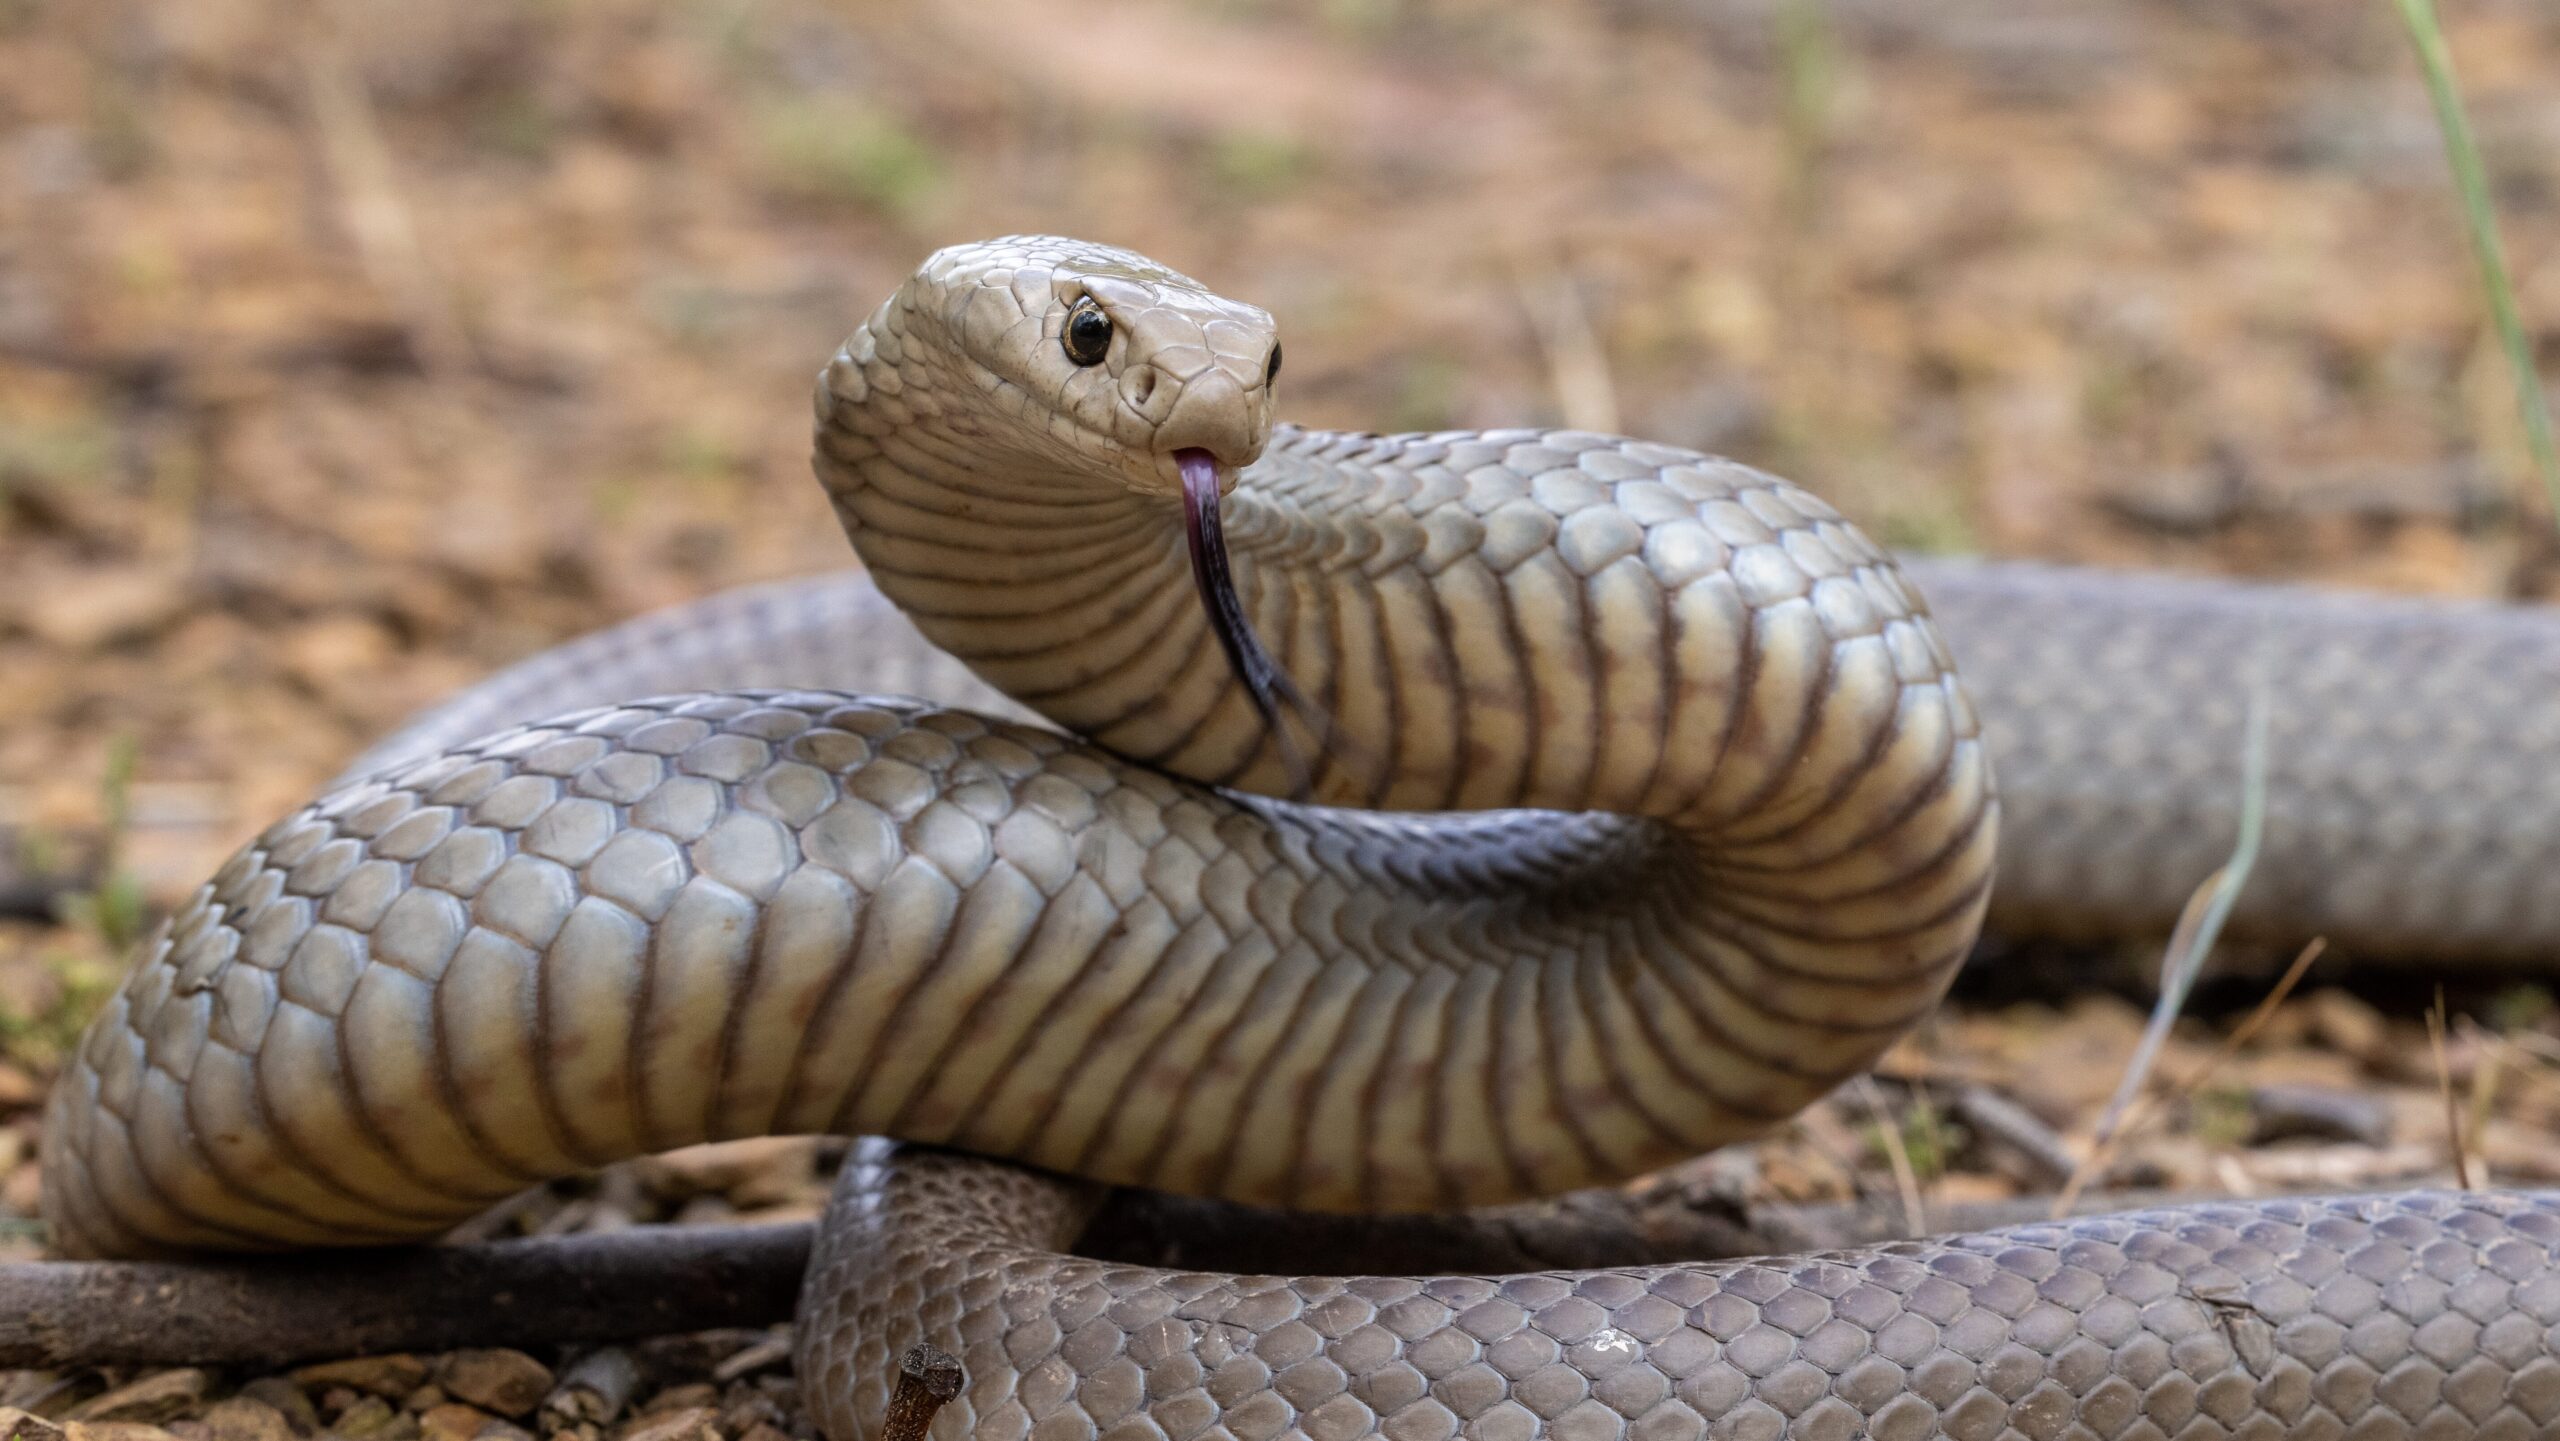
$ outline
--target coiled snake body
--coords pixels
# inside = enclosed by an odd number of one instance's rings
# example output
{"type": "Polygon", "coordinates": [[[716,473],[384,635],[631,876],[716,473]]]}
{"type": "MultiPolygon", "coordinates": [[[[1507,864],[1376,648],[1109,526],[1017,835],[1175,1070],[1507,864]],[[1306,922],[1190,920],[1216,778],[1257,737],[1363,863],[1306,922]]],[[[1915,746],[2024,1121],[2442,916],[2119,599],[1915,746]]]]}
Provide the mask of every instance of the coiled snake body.
{"type": "Polygon", "coordinates": [[[57,1086],[45,1133],[46,1210],[63,1250],[114,1255],[424,1237],[536,1179],[709,1138],[798,1130],[891,1135],[953,1151],[866,1146],[846,1169],[814,1257],[798,1335],[804,1393],[838,1439],[875,1430],[898,1351],[923,1336],[962,1358],[969,1385],[936,1423],[943,1436],[1309,1437],[2539,1435],[2560,1423],[2560,1197],[2504,1192],[2230,1204],[1809,1257],[1507,1277],[1237,1277],[1066,1258],[1103,1182],[1332,1210],[1449,1208],[1614,1180],[1766,1128],[1861,1069],[1936,1001],[1991,905],[2020,924],[2154,924],[2227,844],[2240,687],[2258,672],[2282,695],[2270,878],[2251,921],[2378,948],[2546,952],[2560,929],[2549,779],[2496,769],[2560,714],[2560,629],[2534,617],[1997,569],[1918,567],[1991,718],[2008,788],[1997,803],[1976,711],[1906,573],[1819,500],[1763,473],[1665,446],[1553,431],[1377,437],[1275,427],[1271,318],[1134,255],[1068,240],[1017,238],[939,252],[851,338],[820,379],[817,466],[868,573],[724,597],[538,657],[423,719],[236,857],[148,949],[57,1086]],[[2467,727],[2501,743],[2441,766],[2467,727]],[[1990,888],[2000,807],[2017,833],[1990,888]]]}

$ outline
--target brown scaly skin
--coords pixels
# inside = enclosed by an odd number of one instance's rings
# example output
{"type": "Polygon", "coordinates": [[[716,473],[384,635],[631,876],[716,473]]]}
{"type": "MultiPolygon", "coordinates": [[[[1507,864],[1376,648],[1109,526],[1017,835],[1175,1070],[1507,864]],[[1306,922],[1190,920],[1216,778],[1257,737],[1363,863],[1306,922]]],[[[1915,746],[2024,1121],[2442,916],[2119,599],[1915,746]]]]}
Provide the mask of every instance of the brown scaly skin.
{"type": "MultiPolygon", "coordinates": [[[[469,740],[528,694],[570,703],[528,671],[388,743],[378,769],[262,835],[154,943],[65,1074],[47,1123],[47,1209],[65,1249],[94,1254],[422,1236],[535,1178],[709,1137],[817,1129],[892,1134],[1110,1181],[1333,1209],[1439,1208],[1606,1181],[1760,1130],[1858,1071],[1933,1003],[1980,925],[1997,827],[1983,743],[1935,629],[1891,560],[1817,499],[1763,473],[1665,446],[1556,432],[1350,437],[1272,425],[1270,319],[1132,254],[1021,237],[940,252],[850,340],[820,381],[817,466],[874,583],[942,650],[1075,734],[839,691],[742,692],[616,704],[469,740]],[[1258,799],[1293,777],[1192,586],[1177,451],[1213,457],[1244,618],[1327,720],[1312,786],[1329,811],[1258,799]],[[1077,364],[1064,332],[1081,307],[1109,317],[1108,344],[1077,364]]],[[[1076,1186],[957,1156],[867,1151],[831,1211],[802,1316],[802,1367],[832,1433],[869,1433],[898,1347],[921,1334],[962,1356],[970,1387],[936,1424],[947,1435],[1555,1435],[2139,1434],[2468,1425],[2527,1435],[2560,1406],[2544,1306],[2560,1296],[2550,1205],[2537,1197],[2389,1198],[2312,1212],[2237,1207],[1823,1259],[1440,1282],[1197,1277],[1060,1258],[1086,1203],[1076,1186]]],[[[865,684],[813,636],[880,613],[862,584],[772,591],[592,644],[574,663],[600,685],[865,684]]],[[[953,667],[885,624],[870,651],[947,697],[953,667]]]]}

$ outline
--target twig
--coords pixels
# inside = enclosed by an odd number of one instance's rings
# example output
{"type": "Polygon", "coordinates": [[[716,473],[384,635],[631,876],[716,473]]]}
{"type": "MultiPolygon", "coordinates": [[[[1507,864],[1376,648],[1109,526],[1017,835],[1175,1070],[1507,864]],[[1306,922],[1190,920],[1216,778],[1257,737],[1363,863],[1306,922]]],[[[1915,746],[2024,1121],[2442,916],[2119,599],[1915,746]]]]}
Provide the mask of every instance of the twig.
{"type": "Polygon", "coordinates": [[[1914,1236],[1926,1234],[1927,1226],[1925,1208],[1916,1173],[1898,1123],[1889,1111],[1871,1076],[1862,1075],[1857,1078],[1857,1085],[1878,1129],[1896,1185],[1906,1225],[1914,1236]]]}
{"type": "Polygon", "coordinates": [[[2427,1029],[2445,1111],[2452,1161],[2460,1188],[2467,1191],[2475,1188],[2459,1108],[2456,1100],[2446,1053],[2446,1005],[2443,989],[2440,983],[2435,989],[2433,1000],[2426,1014],[2427,1029]]]}
{"type": "Polygon", "coordinates": [[[2116,1142],[2136,1131],[2166,1105],[2181,1102],[2196,1092],[2243,1048],[2270,1019],[2325,949],[2325,938],[2314,938],[2300,953],[2262,1000],[2196,1073],[2164,1095],[2146,1099],[2127,1116],[2123,1124],[2094,1143],[2088,1155],[2074,1171],[2055,1200],[2052,1213],[2058,1217],[2073,1208],[2089,1180],[2100,1173],[2116,1142]]]}
{"type": "Polygon", "coordinates": [[[812,1237],[806,1226],[646,1228],[480,1245],[278,1257],[211,1263],[40,1262],[0,1265],[0,1368],[172,1363],[255,1364],[399,1351],[611,1341],[719,1327],[767,1325],[789,1318],[812,1237]]]}
{"type": "Polygon", "coordinates": [[[2067,1182],[2079,1165],[2052,1128],[2022,1105],[1984,1084],[1970,1084],[1957,1089],[1952,1100],[1952,1113],[1980,1138],[2008,1150],[2030,1174],[2024,1179],[2038,1189],[2067,1182]]]}
{"type": "Polygon", "coordinates": [[[965,1376],[959,1360],[929,1344],[920,1342],[909,1347],[902,1358],[900,1373],[884,1419],[882,1434],[884,1441],[921,1441],[941,1407],[959,1394],[965,1376]]]}

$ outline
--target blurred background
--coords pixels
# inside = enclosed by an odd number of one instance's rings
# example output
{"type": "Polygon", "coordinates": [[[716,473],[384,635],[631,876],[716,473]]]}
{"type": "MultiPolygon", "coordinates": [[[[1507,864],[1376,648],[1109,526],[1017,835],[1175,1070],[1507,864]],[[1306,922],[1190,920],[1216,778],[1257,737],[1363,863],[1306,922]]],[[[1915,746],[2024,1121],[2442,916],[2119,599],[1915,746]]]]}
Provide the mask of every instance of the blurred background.
{"type": "MultiPolygon", "coordinates": [[[[639,610],[848,558],[805,463],[811,377],[834,345],[933,247],[1014,230],[1059,230],[1135,247],[1277,313],[1289,343],[1284,414],[1366,430],[1570,422],[1723,451],[1803,480],[1901,546],[2320,579],[2389,589],[2552,597],[2560,574],[2407,40],[2385,0],[769,0],[0,1],[0,836],[20,918],[0,920],[0,1211],[31,1204],[33,1107],[55,1053],[149,920],[402,714],[514,658],[639,610]]],[[[2449,0],[2446,17],[2546,374],[2560,366],[2560,11],[2543,0],[2449,0]]],[[[2355,1068],[2425,1051],[2369,1008],[2294,1025],[2355,1068]]]]}

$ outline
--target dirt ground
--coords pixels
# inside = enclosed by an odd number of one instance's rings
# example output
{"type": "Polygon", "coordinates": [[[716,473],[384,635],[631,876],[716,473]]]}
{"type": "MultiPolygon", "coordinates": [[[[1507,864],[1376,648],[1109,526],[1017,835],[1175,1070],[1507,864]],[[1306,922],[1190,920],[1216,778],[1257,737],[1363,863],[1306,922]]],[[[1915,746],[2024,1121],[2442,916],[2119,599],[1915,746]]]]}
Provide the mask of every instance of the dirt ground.
{"type": "MultiPolygon", "coordinates": [[[[1724,451],[1811,483],[1898,545],[2517,597],[2560,596],[2560,559],[2463,251],[2432,116],[2384,0],[1322,0],[712,0],[458,0],[375,7],[264,0],[0,0],[0,832],[15,849],[0,874],[84,876],[52,920],[0,919],[0,1252],[34,1255],[36,1106],[60,1050],[147,923],[402,714],[512,659],[637,610],[846,559],[805,464],[810,379],[832,346],[933,246],[1010,231],[1056,230],[1132,245],[1276,312],[1288,338],[1287,415],[1365,429],[1571,422],[1724,451]]],[[[2467,989],[2437,1061],[2415,1000],[2321,983],[2287,1001],[2235,1059],[2119,1149],[2109,1182],[2226,1193],[2451,1179],[2451,1133],[2499,1181],[2560,1182],[2560,1021],[2540,983],[2467,989]]],[[[2060,995],[1953,1011],[1787,1135],[1713,1172],[1764,1201],[1910,1195],[1925,1207],[2049,1190],[2080,1152],[2141,1020],[2125,998],[2060,995]]],[[[2560,367],[2560,16],[2535,0],[2445,0],[2544,372],[2560,367]]],[[[553,1230],[660,1216],[807,1215],[824,1168],[798,1144],[562,1188],[524,1203],[504,1228],[553,1230]]],[[[324,1378],[292,1430],[480,1426],[422,1371],[397,1390],[324,1378]]],[[[2159,1073],[2190,1084],[2232,1026],[2230,1016],[2181,1029],[2159,1073]]],[[[189,1434],[240,1378],[131,1414],[189,1434]]],[[[722,1394],[712,1432],[799,1424],[722,1394]]],[[[42,1404],[65,1415],[105,1382],[57,1377],[42,1404]]]]}

